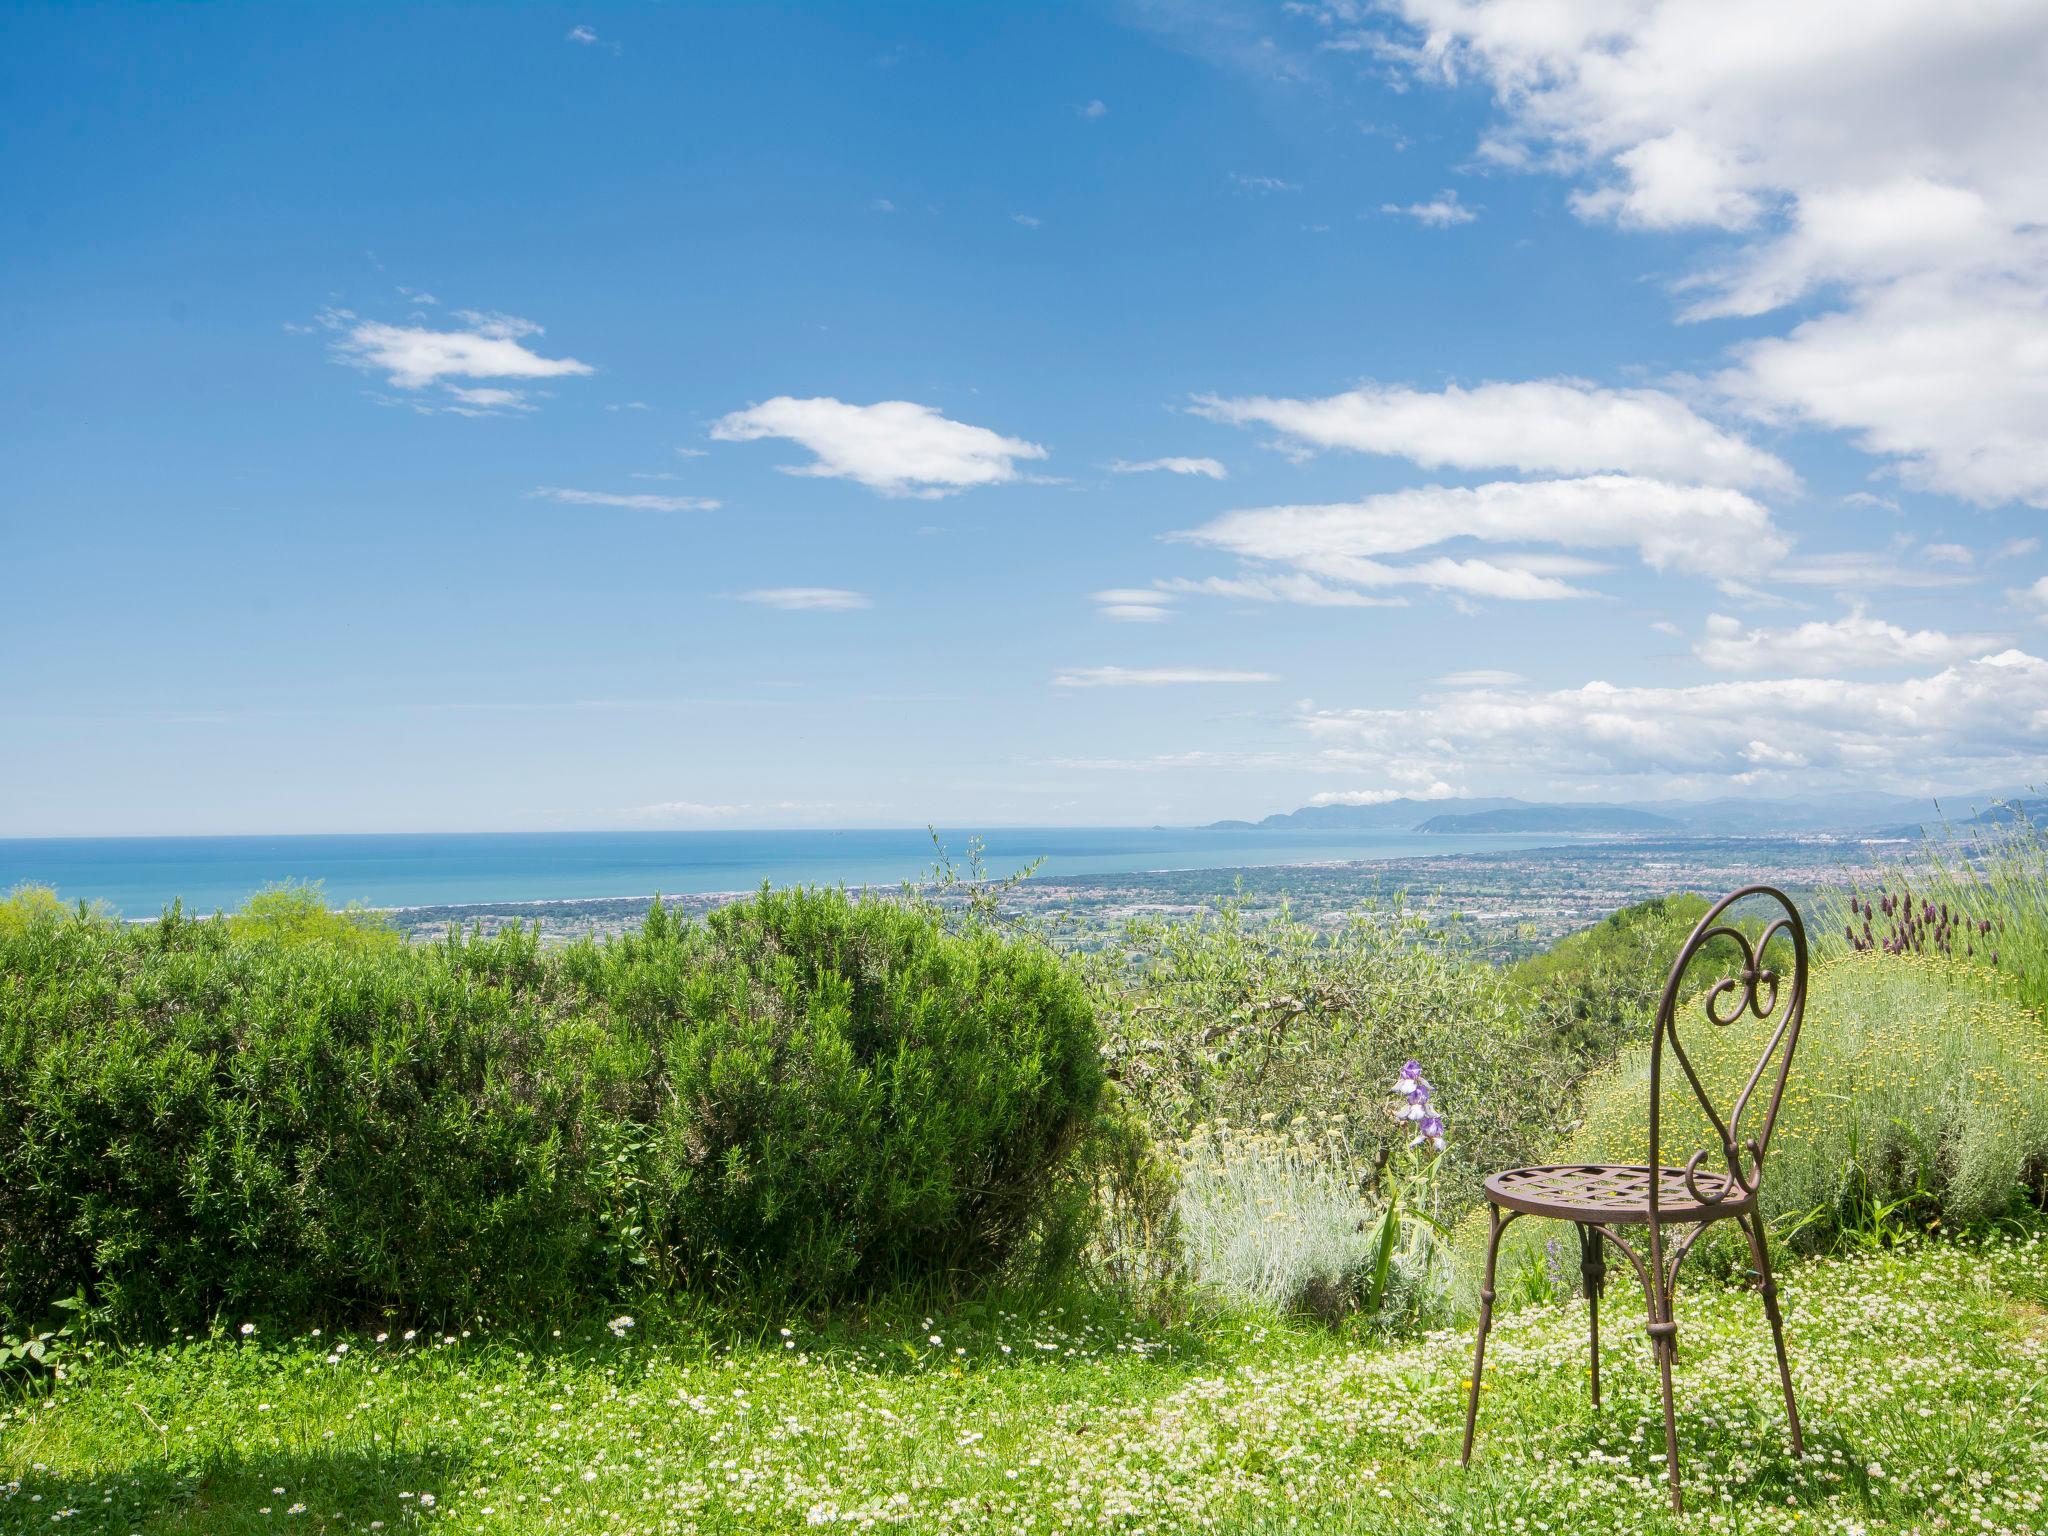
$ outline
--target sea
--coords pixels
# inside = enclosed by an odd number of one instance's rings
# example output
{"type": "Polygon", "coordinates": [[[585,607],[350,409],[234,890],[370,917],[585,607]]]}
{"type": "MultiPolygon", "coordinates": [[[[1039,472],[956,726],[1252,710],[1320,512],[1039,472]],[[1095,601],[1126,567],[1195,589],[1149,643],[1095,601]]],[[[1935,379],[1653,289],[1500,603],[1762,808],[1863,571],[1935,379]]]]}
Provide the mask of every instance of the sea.
{"type": "MultiPolygon", "coordinates": [[[[283,881],[319,882],[331,902],[394,908],[722,893],[798,883],[890,888],[926,875],[936,859],[932,833],[919,829],[388,834],[194,837],[0,839],[0,894],[26,882],[53,887],[62,899],[102,902],[129,918],[152,917],[177,899],[191,912],[234,911],[251,893],[283,881]]],[[[941,829],[936,836],[962,871],[971,837],[982,838],[985,873],[998,878],[1037,862],[1039,876],[1054,877],[1312,864],[1491,852],[1572,843],[1556,833],[1468,835],[1280,829],[1128,828],[941,829]]]]}

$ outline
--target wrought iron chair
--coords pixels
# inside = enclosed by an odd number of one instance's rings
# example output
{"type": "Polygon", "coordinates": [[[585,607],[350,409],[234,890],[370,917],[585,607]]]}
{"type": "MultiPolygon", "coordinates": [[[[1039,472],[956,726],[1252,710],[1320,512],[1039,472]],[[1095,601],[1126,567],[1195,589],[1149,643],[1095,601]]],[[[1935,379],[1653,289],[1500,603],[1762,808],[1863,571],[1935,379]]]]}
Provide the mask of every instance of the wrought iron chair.
{"type": "Polygon", "coordinates": [[[1661,1374],[1666,1456],[1672,1509],[1683,1510],[1672,1385],[1676,1332],[1673,1304],[1679,1265],[1712,1222],[1734,1219],[1747,1238],[1774,1342],[1795,1458],[1805,1454],[1759,1201],[1763,1164],[1795,1052],[1807,994],[1808,952],[1803,924],[1793,903],[1776,888],[1755,884],[1724,897],[1699,921],[1669,973],[1657,1015],[1650,1064],[1649,1162],[1639,1166],[1543,1166],[1500,1171],[1486,1179],[1490,1232],[1461,1461],[1470,1463],[1501,1235],[1510,1222],[1525,1214],[1572,1221],[1578,1229],[1591,1335],[1591,1399],[1600,1402],[1598,1304],[1605,1277],[1605,1243],[1626,1255],[1644,1288],[1652,1350],[1661,1374]],[[1723,940],[1739,954],[1739,969],[1695,995],[1710,1025],[1727,1028],[1748,1012],[1770,1029],[1767,1045],[1724,1120],[1716,1109],[1678,1035],[1687,968],[1715,940],[1723,940]],[[1695,1152],[1682,1167],[1666,1166],[1660,1156],[1663,1066],[1667,1048],[1677,1062],[1719,1140],[1719,1147],[1695,1152]],[[1761,935],[1752,943],[1730,911],[1747,898],[1759,898],[1768,908],[1761,935]],[[1755,1135],[1743,1137],[1742,1120],[1766,1075],[1771,1077],[1769,1098],[1755,1135]],[[1616,1229],[1627,1226],[1647,1227],[1647,1253],[1639,1253],[1616,1229]],[[1792,951],[1790,976],[1770,963],[1772,943],[1792,951]],[[1724,1161],[1726,1171],[1699,1167],[1710,1155],[1724,1161]]]}

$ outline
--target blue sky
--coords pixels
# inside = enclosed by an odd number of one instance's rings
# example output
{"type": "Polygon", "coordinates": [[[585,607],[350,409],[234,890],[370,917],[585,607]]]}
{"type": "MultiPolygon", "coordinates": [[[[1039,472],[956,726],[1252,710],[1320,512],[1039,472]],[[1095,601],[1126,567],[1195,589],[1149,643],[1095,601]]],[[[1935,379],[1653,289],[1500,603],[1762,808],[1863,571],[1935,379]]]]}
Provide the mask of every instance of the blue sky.
{"type": "Polygon", "coordinates": [[[1947,792],[2036,781],[2047,745],[2048,187],[2042,6],[1993,7],[1966,25],[1924,6],[1711,7],[1568,0],[1541,9],[1410,0],[1395,6],[8,7],[0,439],[0,834],[1176,822],[1402,794],[1626,799],[1860,788],[1947,792]]]}

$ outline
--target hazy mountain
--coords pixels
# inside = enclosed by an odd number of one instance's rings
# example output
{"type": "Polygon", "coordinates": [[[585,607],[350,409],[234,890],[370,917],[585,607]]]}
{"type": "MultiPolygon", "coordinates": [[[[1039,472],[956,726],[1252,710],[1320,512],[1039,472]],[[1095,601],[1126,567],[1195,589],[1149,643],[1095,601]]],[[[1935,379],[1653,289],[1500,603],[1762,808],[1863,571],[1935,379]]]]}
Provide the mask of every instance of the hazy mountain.
{"type": "Polygon", "coordinates": [[[1917,836],[1922,827],[1935,834],[1943,826],[1997,825],[2014,819],[2002,800],[2024,805],[2031,819],[2048,822],[2048,799],[2037,794],[1985,792],[1944,798],[1939,804],[1931,797],[1868,791],[1776,798],[1729,796],[1699,801],[1644,801],[1613,805],[1531,802],[1510,796],[1429,800],[1400,798],[1369,805],[1310,806],[1253,821],[1227,820],[1209,824],[1214,830],[1289,829],[1332,831],[1462,831],[1644,832],[1702,836],[1745,836],[1831,832],[1867,833],[1878,836],[1917,836]]]}
{"type": "Polygon", "coordinates": [[[1480,798],[1447,800],[1423,800],[1405,797],[1369,805],[1341,805],[1307,806],[1290,813],[1274,813],[1258,821],[1226,820],[1209,824],[1207,830],[1237,830],[1282,828],[1339,831],[1405,831],[1449,805],[1464,811],[1480,812],[1521,807],[1528,803],[1514,798],[1480,798]]]}
{"type": "Polygon", "coordinates": [[[1670,832],[1683,830],[1682,824],[1670,817],[1630,807],[1594,804],[1562,804],[1554,805],[1527,805],[1466,814],[1439,814],[1422,821],[1415,830],[1424,833],[1488,833],[1519,832],[1594,833],[1670,832]]]}

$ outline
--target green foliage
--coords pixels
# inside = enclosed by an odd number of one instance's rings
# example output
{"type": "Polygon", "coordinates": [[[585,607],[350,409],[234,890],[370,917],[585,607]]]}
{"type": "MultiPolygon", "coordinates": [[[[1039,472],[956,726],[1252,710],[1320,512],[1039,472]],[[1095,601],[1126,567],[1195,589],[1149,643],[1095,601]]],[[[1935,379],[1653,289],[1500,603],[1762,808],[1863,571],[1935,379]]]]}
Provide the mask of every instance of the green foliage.
{"type": "Polygon", "coordinates": [[[680,1271],[699,1284],[778,1274],[811,1295],[838,1296],[919,1278],[985,1275],[1028,1236],[1056,1172],[1091,1114],[1102,1082],[1091,1010],[1079,982],[1053,952],[978,929],[948,936],[930,914],[883,902],[850,902],[841,892],[790,890],[714,912],[703,927],[675,924],[657,907],[640,937],[568,951],[564,976],[596,998],[652,1055],[646,1175],[660,1192],[653,1236],[680,1271]]]}
{"type": "Polygon", "coordinates": [[[1499,972],[1472,953],[1458,929],[1431,923],[1401,907],[1368,910],[1327,931],[1283,913],[1261,920],[1230,903],[1196,922],[1133,924],[1120,951],[1099,960],[1096,977],[1109,1069],[1164,1140],[1179,1140],[1206,1123],[1346,1119],[1349,1148],[1366,1162],[1406,1140],[1388,1105],[1388,1092],[1404,1061],[1418,1058],[1439,1087],[1441,1111],[1456,1129],[1449,1155],[1451,1184],[1468,1195],[1485,1171],[1525,1160],[1560,1122],[1576,1076],[1566,1049],[1529,1021],[1499,972]]]}
{"type": "MultiPolygon", "coordinates": [[[[1695,894],[1656,897],[1624,908],[1509,968],[1507,978],[1529,1020],[1550,1034],[1563,1053],[1592,1065],[1606,1062],[1627,1045],[1647,1041],[1671,964],[1710,904],[1695,894]]],[[[1725,941],[1716,941],[1696,963],[1709,966],[1725,941]]]]}
{"type": "Polygon", "coordinates": [[[264,888],[248,898],[239,910],[224,919],[233,940],[248,943],[268,942],[285,945],[325,945],[347,950],[395,949],[405,940],[382,914],[353,903],[338,910],[327,905],[319,882],[286,882],[264,888]]]}
{"type": "MultiPolygon", "coordinates": [[[[1762,1209],[1810,1247],[1868,1228],[1874,1208],[1894,1204],[1898,1219],[1966,1228],[2005,1215],[2018,1193],[2040,1197],[2048,1170],[2048,1043],[2032,1016],[1975,983],[1968,967],[1921,959],[1863,955],[1818,968],[1788,1090],[1764,1171],[1762,1209]]],[[[1648,1050],[1638,1047],[1588,1085],[1586,1124],[1559,1150],[1558,1162],[1642,1162],[1647,1155],[1648,1050]]],[[[1764,1049],[1764,1026],[1751,1016],[1717,1031],[1695,1010],[1681,1017],[1681,1040],[1723,1114],[1764,1049]]],[[[1689,1089],[1668,1063],[1663,1098],[1664,1159],[1678,1167],[1698,1148],[1710,1149],[1703,1166],[1716,1167],[1715,1138],[1689,1089]]]]}
{"type": "Polygon", "coordinates": [[[1442,1320],[1449,1300],[1449,1272],[1432,1213],[1434,1190],[1427,1166],[1397,1184],[1388,1167],[1357,1162],[1345,1125],[1301,1118],[1282,1128],[1219,1125],[1202,1128],[1181,1147],[1179,1213],[1193,1279],[1234,1305],[1313,1315],[1331,1323],[1356,1315],[1379,1327],[1442,1320]]]}
{"type": "Polygon", "coordinates": [[[1178,1315],[1185,1299],[1186,1257],[1179,1207],[1180,1172],[1172,1156],[1160,1146],[1144,1117],[1134,1109],[1113,1083],[1109,1084],[1074,1160],[1070,1174],[1081,1186],[1088,1232],[1083,1251],[1090,1274],[1114,1294],[1162,1315],[1178,1315]]]}
{"type": "Polygon", "coordinates": [[[51,887],[31,884],[24,884],[16,887],[0,900],[0,936],[10,937],[22,935],[31,928],[54,925],[63,919],[67,911],[51,887]]]}
{"type": "Polygon", "coordinates": [[[691,926],[656,908],[641,936],[549,953],[520,930],[409,949],[346,917],[328,923],[295,891],[260,906],[250,924],[192,921],[175,912],[136,928],[42,910],[0,927],[0,1326],[26,1327],[81,1290],[98,1321],[122,1330],[202,1326],[215,1315],[285,1321],[400,1314],[434,1320],[562,1314],[652,1288],[726,1285],[830,1297],[913,1279],[966,1280],[999,1266],[1038,1214],[1038,1198],[1093,1107],[1100,1075],[1088,1002],[1077,980],[1046,950],[984,933],[949,937],[926,915],[824,892],[770,893],[691,926]]]}

